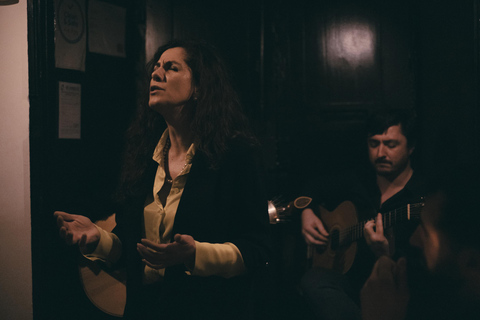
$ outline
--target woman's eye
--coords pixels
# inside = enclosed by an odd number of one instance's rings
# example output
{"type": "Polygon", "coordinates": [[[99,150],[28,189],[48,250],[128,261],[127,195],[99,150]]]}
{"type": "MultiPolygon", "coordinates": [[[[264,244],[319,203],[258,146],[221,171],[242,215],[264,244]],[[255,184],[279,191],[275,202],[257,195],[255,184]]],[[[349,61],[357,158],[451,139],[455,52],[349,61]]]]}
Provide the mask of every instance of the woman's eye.
{"type": "Polygon", "coordinates": [[[170,62],[166,62],[164,65],[164,67],[165,71],[169,71],[170,70],[174,71],[178,71],[178,67],[174,65],[170,62]]]}

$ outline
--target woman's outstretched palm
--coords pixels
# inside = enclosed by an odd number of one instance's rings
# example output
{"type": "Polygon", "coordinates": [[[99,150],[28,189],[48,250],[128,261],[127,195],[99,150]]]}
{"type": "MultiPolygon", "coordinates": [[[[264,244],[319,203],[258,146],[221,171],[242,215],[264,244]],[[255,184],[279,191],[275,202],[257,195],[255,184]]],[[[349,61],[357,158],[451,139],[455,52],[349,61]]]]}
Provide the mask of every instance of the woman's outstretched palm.
{"type": "Polygon", "coordinates": [[[69,245],[78,244],[80,248],[83,252],[90,252],[95,249],[100,239],[100,233],[94,223],[87,217],[80,215],[69,214],[65,212],[57,211],[53,214],[56,216],[60,235],[69,245]]]}

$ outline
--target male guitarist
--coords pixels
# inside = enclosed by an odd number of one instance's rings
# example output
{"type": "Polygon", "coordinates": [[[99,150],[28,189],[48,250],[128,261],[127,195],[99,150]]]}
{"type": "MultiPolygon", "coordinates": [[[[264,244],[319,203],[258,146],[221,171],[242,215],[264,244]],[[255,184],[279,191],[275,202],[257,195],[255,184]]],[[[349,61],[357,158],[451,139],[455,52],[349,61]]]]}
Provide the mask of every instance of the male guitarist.
{"type": "Polygon", "coordinates": [[[307,302],[318,319],[361,319],[359,307],[359,293],[375,262],[379,257],[384,255],[394,258],[403,255],[408,247],[408,238],[415,227],[411,224],[398,225],[397,228],[384,230],[381,213],[396,209],[419,200],[423,196],[421,180],[412,168],[410,158],[415,148],[416,136],[416,128],[414,115],[407,111],[391,111],[373,114],[367,121],[366,139],[372,171],[362,177],[362,172],[351,174],[343,172],[330,179],[325,177],[313,182],[313,187],[307,188],[305,195],[313,199],[309,206],[302,211],[302,234],[307,244],[316,248],[316,252],[320,254],[326,250],[331,237],[326,222],[321,219],[318,211],[320,206],[332,210],[345,201],[351,201],[355,206],[359,221],[367,220],[363,229],[364,239],[359,239],[357,253],[352,266],[346,273],[313,266],[302,278],[301,287],[307,302]]]}

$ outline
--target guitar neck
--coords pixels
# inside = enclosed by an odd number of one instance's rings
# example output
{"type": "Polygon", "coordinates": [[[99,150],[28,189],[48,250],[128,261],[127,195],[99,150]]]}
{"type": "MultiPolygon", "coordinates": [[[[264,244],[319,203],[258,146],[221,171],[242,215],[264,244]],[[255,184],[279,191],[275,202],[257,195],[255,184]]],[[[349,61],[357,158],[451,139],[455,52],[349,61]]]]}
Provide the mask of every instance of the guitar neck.
{"type": "MultiPolygon", "coordinates": [[[[382,214],[382,220],[384,229],[389,228],[397,224],[405,222],[410,220],[414,218],[419,218],[420,213],[423,203],[417,203],[413,204],[408,204],[405,206],[382,214]]],[[[345,241],[353,242],[358,240],[364,237],[364,227],[366,223],[371,220],[366,220],[361,222],[343,230],[341,238],[345,241]]]]}

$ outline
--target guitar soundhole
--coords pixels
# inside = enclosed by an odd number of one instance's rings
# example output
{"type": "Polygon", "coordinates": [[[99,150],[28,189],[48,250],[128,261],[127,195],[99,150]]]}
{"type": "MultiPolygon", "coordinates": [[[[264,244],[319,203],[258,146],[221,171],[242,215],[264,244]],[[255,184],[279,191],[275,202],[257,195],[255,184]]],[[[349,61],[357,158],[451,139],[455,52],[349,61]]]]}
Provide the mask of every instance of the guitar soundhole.
{"type": "Polygon", "coordinates": [[[339,234],[339,230],[338,229],[336,230],[332,230],[330,234],[330,245],[332,250],[336,250],[339,248],[340,244],[339,234]]]}

